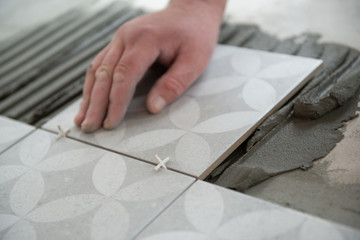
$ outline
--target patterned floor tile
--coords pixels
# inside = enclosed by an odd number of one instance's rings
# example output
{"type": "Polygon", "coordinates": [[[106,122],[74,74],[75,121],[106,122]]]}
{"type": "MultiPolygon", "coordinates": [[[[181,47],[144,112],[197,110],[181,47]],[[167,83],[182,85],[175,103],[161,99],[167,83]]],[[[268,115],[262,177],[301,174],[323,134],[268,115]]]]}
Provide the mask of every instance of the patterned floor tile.
{"type": "Polygon", "coordinates": [[[2,116],[0,116],[0,153],[13,144],[29,133],[33,130],[34,130],[34,127],[25,124],[2,116]]]}
{"type": "Polygon", "coordinates": [[[0,239],[61,239],[130,239],[140,231],[194,182],[194,179],[165,169],[154,171],[154,165],[134,160],[130,160],[126,157],[66,138],[55,139],[55,135],[41,130],[38,130],[0,155],[0,239]]]}
{"type": "Polygon", "coordinates": [[[197,181],[168,209],[147,228],[135,239],[150,240],[181,239],[233,239],[235,240],[246,239],[258,240],[263,239],[302,239],[306,240],[317,239],[340,240],[360,238],[360,232],[350,228],[335,224],[298,212],[256,199],[240,193],[223,188],[201,181],[197,181]]]}
{"type": "MultiPolygon", "coordinates": [[[[79,101],[44,125],[45,129],[55,130],[58,124],[72,128],[70,136],[120,152],[149,161],[154,161],[153,156],[157,153],[164,157],[169,156],[171,160],[168,165],[171,168],[203,179],[255,130],[257,126],[271,113],[280,106],[303,85],[320,66],[322,61],[318,60],[259,51],[235,47],[218,45],[211,62],[204,74],[198,80],[183,96],[158,115],[150,115],[145,108],[145,95],[139,95],[135,97],[121,126],[112,131],[99,131],[92,135],[82,133],[73,125],[73,119],[78,107],[79,101]]],[[[141,92],[146,93],[143,89],[137,89],[141,92]]]]}

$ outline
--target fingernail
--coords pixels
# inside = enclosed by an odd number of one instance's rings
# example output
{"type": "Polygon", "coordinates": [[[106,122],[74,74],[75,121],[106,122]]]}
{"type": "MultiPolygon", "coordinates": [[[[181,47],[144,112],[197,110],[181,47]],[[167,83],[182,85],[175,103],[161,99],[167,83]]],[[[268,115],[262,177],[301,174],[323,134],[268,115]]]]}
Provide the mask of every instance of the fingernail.
{"type": "Polygon", "coordinates": [[[89,122],[83,122],[81,125],[81,129],[86,132],[92,132],[94,129],[94,125],[92,124],[87,123],[89,122]]]}
{"type": "Polygon", "coordinates": [[[79,113],[75,116],[74,121],[74,123],[78,126],[82,125],[81,124],[80,119],[79,121],[80,117],[80,114],[79,113]]]}
{"type": "Polygon", "coordinates": [[[110,124],[108,119],[106,119],[103,123],[103,127],[106,129],[110,129],[113,128],[110,124]]]}
{"type": "Polygon", "coordinates": [[[153,108],[155,108],[156,112],[160,112],[166,105],[166,101],[160,96],[157,96],[152,102],[153,108]]]}

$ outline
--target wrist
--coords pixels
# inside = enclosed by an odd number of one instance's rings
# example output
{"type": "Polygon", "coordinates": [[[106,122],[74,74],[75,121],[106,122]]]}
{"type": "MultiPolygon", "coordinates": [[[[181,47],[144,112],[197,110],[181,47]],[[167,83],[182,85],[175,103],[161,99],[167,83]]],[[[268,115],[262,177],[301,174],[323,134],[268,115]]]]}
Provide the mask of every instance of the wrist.
{"type": "Polygon", "coordinates": [[[225,10],[226,0],[170,0],[168,5],[167,8],[172,9],[176,9],[184,12],[187,13],[193,14],[200,15],[204,16],[204,18],[210,18],[216,20],[216,22],[220,25],[221,21],[222,22],[224,10],[225,10]]]}

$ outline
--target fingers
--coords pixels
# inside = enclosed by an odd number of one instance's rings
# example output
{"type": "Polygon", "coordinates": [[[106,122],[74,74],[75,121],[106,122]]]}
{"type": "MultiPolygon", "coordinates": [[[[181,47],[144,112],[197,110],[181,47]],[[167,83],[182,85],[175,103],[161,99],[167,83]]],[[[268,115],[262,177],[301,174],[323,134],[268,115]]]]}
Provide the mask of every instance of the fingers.
{"type": "Polygon", "coordinates": [[[98,67],[99,67],[108,51],[109,47],[109,45],[108,45],[95,57],[86,73],[85,83],[84,84],[83,91],[83,95],[79,110],[74,120],[75,124],[79,126],[81,125],[85,118],[87,109],[90,102],[90,98],[92,89],[95,81],[95,72],[98,67]]]}
{"type": "Polygon", "coordinates": [[[136,47],[126,48],[120,60],[117,64],[114,71],[112,85],[109,98],[110,102],[108,108],[107,116],[103,124],[104,128],[110,129],[116,127],[122,120],[133,95],[137,84],[146,71],[156,60],[159,54],[158,48],[153,47],[150,42],[144,42],[138,44],[136,47]]]}
{"type": "Polygon", "coordinates": [[[86,132],[90,132],[94,131],[99,128],[102,124],[103,120],[105,116],[108,104],[110,91],[112,83],[113,73],[116,64],[119,60],[122,54],[123,50],[123,46],[121,41],[115,41],[113,40],[110,45],[109,48],[100,65],[96,70],[94,75],[95,81],[92,88],[91,92],[90,101],[87,109],[85,118],[81,125],[82,130],[86,132]]]}
{"type": "Polygon", "coordinates": [[[167,72],[159,79],[153,87],[148,95],[147,100],[147,106],[148,110],[152,113],[158,113],[166,106],[182,95],[201,74],[204,70],[206,66],[207,62],[206,60],[202,61],[204,59],[201,57],[193,57],[198,55],[197,54],[188,50],[187,53],[179,54],[175,61],[171,66],[167,72]]]}

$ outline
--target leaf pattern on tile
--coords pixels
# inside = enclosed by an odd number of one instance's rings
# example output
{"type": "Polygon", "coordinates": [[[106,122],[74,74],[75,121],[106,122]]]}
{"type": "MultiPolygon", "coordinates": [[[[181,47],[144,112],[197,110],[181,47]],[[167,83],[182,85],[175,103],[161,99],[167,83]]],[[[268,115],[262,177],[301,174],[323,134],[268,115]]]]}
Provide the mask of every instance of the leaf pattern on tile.
{"type": "Polygon", "coordinates": [[[98,162],[94,168],[92,178],[94,186],[102,195],[98,195],[104,199],[100,204],[99,202],[100,207],[96,212],[92,222],[91,231],[92,237],[95,239],[122,239],[126,236],[129,229],[130,220],[126,209],[124,205],[122,205],[121,201],[127,201],[131,202],[142,201],[146,201],[163,198],[181,190],[182,188],[174,175],[166,175],[166,173],[152,177],[140,180],[122,188],[121,187],[126,177],[127,171],[126,163],[122,158],[122,157],[112,153],[107,153],[98,162]],[[161,191],[154,191],[154,189],[161,189],[161,191]]]}
{"type": "Polygon", "coordinates": [[[14,224],[19,220],[20,220],[20,217],[10,214],[0,214],[0,232],[5,229],[6,229],[14,224]]]}
{"type": "Polygon", "coordinates": [[[218,133],[235,130],[247,126],[255,121],[260,120],[261,113],[254,111],[242,111],[240,112],[233,112],[220,115],[209,119],[202,122],[194,127],[191,131],[198,133],[218,133]]]}
{"type": "Polygon", "coordinates": [[[217,191],[215,187],[209,184],[205,184],[203,185],[193,185],[187,192],[185,196],[184,205],[184,210],[188,220],[198,231],[205,233],[210,233],[217,229],[221,222],[223,217],[224,209],[224,203],[221,194],[217,191]]]}
{"type": "Polygon", "coordinates": [[[131,184],[123,188],[117,193],[113,197],[118,200],[123,201],[147,201],[162,198],[173,193],[178,191],[182,189],[176,180],[176,176],[172,175],[160,175],[144,179],[131,184]]]}
{"type": "Polygon", "coordinates": [[[184,130],[172,129],[159,129],[157,130],[156,130],[145,132],[135,136],[126,139],[119,144],[121,148],[131,152],[136,151],[144,151],[160,147],[170,143],[174,141],[179,138],[186,133],[184,130]]]}
{"type": "Polygon", "coordinates": [[[6,233],[3,239],[4,240],[34,240],[37,238],[35,228],[28,222],[24,220],[23,220],[19,222],[6,233]]]}
{"type": "Polygon", "coordinates": [[[43,178],[40,173],[36,171],[30,170],[17,181],[10,194],[10,205],[13,212],[18,216],[22,217],[34,208],[38,203],[44,191],[44,182],[43,178]]]}
{"type": "MultiPolygon", "coordinates": [[[[20,176],[11,190],[9,199],[11,210],[18,216],[8,217],[9,221],[12,223],[12,227],[8,232],[14,232],[13,236],[17,236],[14,229],[21,223],[18,217],[28,218],[37,217],[43,212],[40,211],[48,211],[47,207],[43,210],[44,206],[37,208],[35,208],[43,195],[44,191],[44,180],[41,174],[41,170],[48,171],[57,171],[66,170],[80,166],[96,159],[100,156],[100,152],[88,148],[72,150],[46,158],[52,142],[48,133],[41,131],[36,131],[20,143],[19,158],[24,165],[8,165],[0,166],[0,172],[4,173],[0,178],[0,183],[3,183],[9,180],[20,176]],[[18,219],[17,224],[11,221],[16,218],[18,219]]],[[[55,209],[59,207],[55,203],[48,206],[50,208],[54,207],[55,209]]],[[[56,219],[54,221],[64,213],[66,216],[66,211],[57,216],[52,216],[56,219]]],[[[78,210],[72,209],[74,213],[78,210]]]]}
{"type": "Polygon", "coordinates": [[[129,216],[127,211],[122,204],[114,200],[110,199],[104,203],[98,210],[95,215],[92,221],[91,230],[91,235],[93,239],[100,240],[124,239],[126,237],[129,226],[129,216]]]}
{"type": "Polygon", "coordinates": [[[217,94],[227,91],[232,90],[238,87],[239,87],[249,80],[249,78],[247,77],[236,75],[232,75],[234,76],[226,76],[213,78],[209,80],[206,81],[202,81],[194,84],[194,86],[189,89],[187,94],[191,95],[192,96],[205,96],[217,94]]]}
{"type": "Polygon", "coordinates": [[[175,240],[189,240],[187,239],[194,240],[207,240],[212,239],[207,235],[195,232],[187,231],[173,231],[171,232],[167,232],[158,234],[148,237],[144,238],[144,240],[170,240],[168,239],[175,240]]]}
{"type": "Polygon", "coordinates": [[[126,170],[127,172],[125,161],[120,157],[116,155],[112,154],[105,154],[98,162],[94,168],[92,177],[93,183],[96,189],[101,193],[106,196],[110,197],[119,190],[124,181],[126,174],[126,170]]]}
{"type": "Polygon", "coordinates": [[[268,110],[269,110],[269,108],[275,105],[277,99],[276,98],[276,91],[272,85],[262,80],[258,79],[254,79],[252,80],[247,82],[244,87],[242,91],[242,97],[248,106],[260,112],[264,112],[268,110]]]}
{"type": "Polygon", "coordinates": [[[331,224],[322,220],[318,219],[312,219],[308,218],[302,226],[300,230],[299,237],[299,239],[304,240],[316,240],[320,239],[333,240],[340,240],[345,239],[345,238],[338,229],[334,228],[335,227],[331,224]]]}
{"type": "Polygon", "coordinates": [[[27,215],[26,219],[36,222],[55,222],[60,221],[78,216],[92,210],[100,205],[104,202],[105,198],[104,196],[93,194],[82,194],[78,195],[69,196],[49,202],[37,208],[27,215]]]}
{"type": "Polygon", "coordinates": [[[190,172],[196,171],[198,169],[205,169],[209,166],[210,162],[211,150],[209,145],[207,141],[199,135],[191,133],[186,133],[178,142],[175,151],[175,155],[176,161],[181,161],[185,167],[184,166],[184,170],[190,172]],[[192,147],[196,145],[196,148],[192,147]],[[199,161],[200,158],[203,161],[199,161]]]}
{"type": "Polygon", "coordinates": [[[254,77],[260,69],[262,64],[261,59],[258,53],[245,50],[241,50],[241,52],[239,52],[233,55],[231,59],[231,64],[234,70],[240,74],[245,76],[254,77]]]}
{"type": "Polygon", "coordinates": [[[102,153],[96,149],[88,147],[84,148],[71,150],[61,153],[57,154],[47,158],[39,163],[35,168],[41,171],[61,171],[70,169],[75,168],[93,161],[100,157],[102,153]]]}
{"type": "Polygon", "coordinates": [[[25,166],[31,167],[38,163],[39,162],[45,157],[51,145],[51,140],[49,136],[46,132],[38,131],[34,133],[33,133],[30,138],[28,138],[24,139],[21,143],[19,154],[20,159],[25,166]]]}
{"type": "MultiPolygon", "coordinates": [[[[276,207],[261,210],[251,207],[251,211],[246,213],[240,212],[240,215],[236,216],[229,220],[224,221],[225,204],[222,195],[214,185],[198,181],[184,194],[183,205],[176,205],[183,207],[183,211],[188,221],[196,231],[188,231],[189,228],[186,223],[184,230],[177,230],[156,234],[152,236],[143,238],[147,240],[158,239],[223,239],[236,240],[240,238],[256,240],[284,238],[289,233],[298,232],[302,226],[304,235],[300,239],[342,239],[336,229],[334,232],[334,238],[327,238],[327,234],[320,235],[313,238],[307,237],[314,232],[326,232],[327,228],[334,227],[327,222],[328,226],[312,225],[312,220],[307,227],[303,224],[307,217],[297,214],[292,214],[289,210],[276,207]]],[[[179,215],[181,208],[174,211],[179,215]]],[[[179,229],[179,225],[174,227],[179,229]]]]}
{"type": "Polygon", "coordinates": [[[288,77],[299,74],[309,71],[309,65],[305,64],[304,65],[304,61],[298,60],[294,60],[290,61],[289,60],[273,64],[265,68],[258,72],[257,76],[261,78],[268,79],[283,78],[288,77]]]}
{"type": "Polygon", "coordinates": [[[216,236],[226,239],[238,239],[238,236],[251,236],[251,239],[256,240],[260,240],[265,238],[271,239],[275,238],[292,230],[299,227],[303,222],[303,218],[300,216],[289,215],[289,212],[285,210],[270,209],[268,210],[264,210],[256,211],[244,214],[236,217],[223,224],[216,232],[216,236]]]}
{"type": "Polygon", "coordinates": [[[178,128],[187,130],[194,126],[196,124],[200,117],[200,107],[196,100],[194,98],[185,96],[171,104],[169,112],[169,117],[172,123],[178,128]]]}
{"type": "Polygon", "coordinates": [[[29,169],[25,167],[20,165],[4,165],[0,166],[0,184],[4,183],[13,179],[25,173],[25,172],[29,169]]]}

